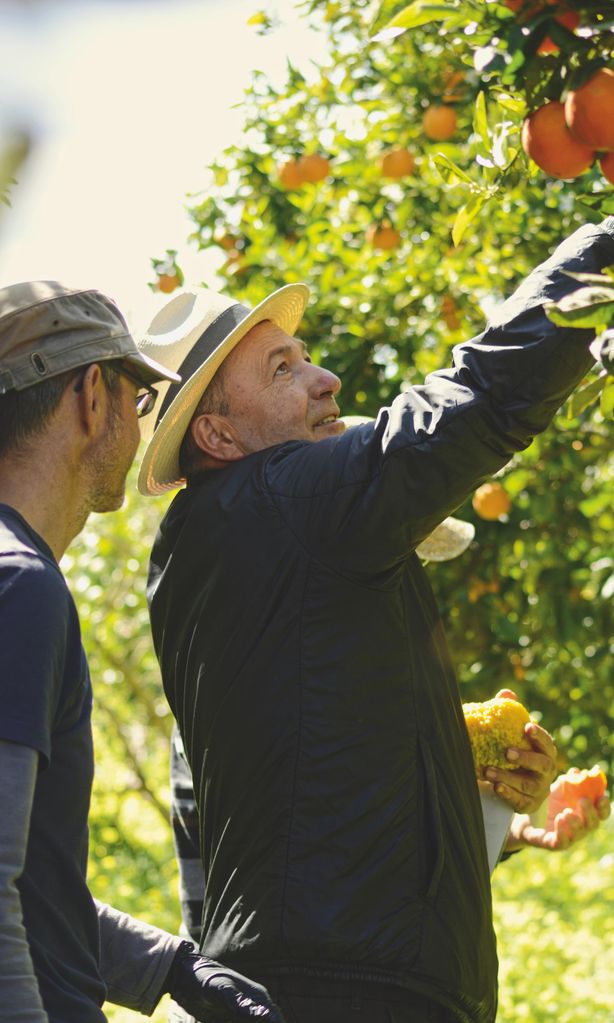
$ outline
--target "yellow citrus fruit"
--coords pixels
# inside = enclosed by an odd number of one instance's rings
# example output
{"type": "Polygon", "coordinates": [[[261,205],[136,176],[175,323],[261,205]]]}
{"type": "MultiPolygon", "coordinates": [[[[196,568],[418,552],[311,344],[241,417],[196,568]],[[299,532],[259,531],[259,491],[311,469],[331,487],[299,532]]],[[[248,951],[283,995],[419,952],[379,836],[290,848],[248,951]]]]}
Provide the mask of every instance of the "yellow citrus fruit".
{"type": "Polygon", "coordinates": [[[495,521],[508,512],[511,506],[511,500],[503,486],[497,482],[488,482],[478,487],[473,496],[472,503],[475,511],[483,520],[495,521]]]}
{"type": "Polygon", "coordinates": [[[498,696],[488,701],[463,704],[463,712],[469,735],[476,772],[479,776],[487,766],[513,770],[519,767],[506,759],[505,752],[507,748],[514,747],[529,750],[531,746],[524,733],[525,725],[531,720],[527,709],[518,701],[507,697],[498,696]]]}

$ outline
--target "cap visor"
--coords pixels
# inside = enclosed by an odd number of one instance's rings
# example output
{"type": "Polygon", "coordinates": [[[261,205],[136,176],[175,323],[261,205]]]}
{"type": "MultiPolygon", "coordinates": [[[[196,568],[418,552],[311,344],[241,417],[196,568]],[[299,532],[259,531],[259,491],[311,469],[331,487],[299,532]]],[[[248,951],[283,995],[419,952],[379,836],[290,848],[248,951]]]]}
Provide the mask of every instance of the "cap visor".
{"type": "Polygon", "coordinates": [[[159,363],[140,352],[125,354],[122,359],[135,367],[144,382],[155,383],[156,381],[165,380],[176,382],[180,381],[181,377],[177,374],[167,369],[159,363]]]}

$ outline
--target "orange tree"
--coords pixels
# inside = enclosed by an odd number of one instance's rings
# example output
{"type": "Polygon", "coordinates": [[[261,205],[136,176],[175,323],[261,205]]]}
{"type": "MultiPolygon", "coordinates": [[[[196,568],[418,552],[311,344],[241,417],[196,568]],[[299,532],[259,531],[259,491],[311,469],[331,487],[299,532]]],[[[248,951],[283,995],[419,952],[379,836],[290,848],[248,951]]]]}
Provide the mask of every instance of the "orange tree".
{"type": "MultiPolygon", "coordinates": [[[[263,72],[256,72],[244,99],[245,131],[241,144],[225,151],[211,168],[213,185],[192,201],[193,243],[205,251],[218,246],[222,288],[253,305],[278,285],[303,279],[315,293],[301,330],[313,354],[341,376],[343,411],[373,415],[400,390],[448,362],[452,345],[482,330],[486,314],[556,243],[580,224],[614,211],[613,192],[598,163],[572,182],[549,177],[527,159],[520,140],[522,120],[543,102],[563,100],[566,86],[577,86],[609,58],[611,37],[604,3],[576,4],[582,28],[572,29],[555,19],[560,8],[534,9],[526,21],[502,3],[474,0],[377,8],[363,0],[310,0],[302,4],[307,24],[328,35],[328,60],[303,72],[289,62],[284,88],[274,87],[263,72]],[[560,49],[537,53],[546,36],[560,49]],[[381,32],[398,13],[397,32],[381,32]],[[304,160],[320,170],[307,179],[304,160]],[[412,154],[387,160],[396,149],[412,154]]],[[[614,703],[608,607],[614,587],[614,566],[607,540],[614,521],[608,478],[608,411],[593,400],[602,387],[599,364],[581,394],[559,414],[553,427],[505,468],[497,480],[509,497],[509,511],[496,519],[480,517],[469,499],[458,513],[476,524],[476,540],[462,559],[429,569],[445,617],[465,700],[482,698],[509,684],[556,735],[565,764],[609,759],[608,722],[614,703]]]]}

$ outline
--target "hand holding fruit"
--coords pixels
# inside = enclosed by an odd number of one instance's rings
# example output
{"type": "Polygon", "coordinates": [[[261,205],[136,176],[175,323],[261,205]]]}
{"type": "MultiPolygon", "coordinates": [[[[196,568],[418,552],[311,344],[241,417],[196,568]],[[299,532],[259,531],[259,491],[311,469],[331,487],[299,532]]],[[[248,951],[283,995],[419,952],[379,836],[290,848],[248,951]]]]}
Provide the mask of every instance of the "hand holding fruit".
{"type": "Polygon", "coordinates": [[[547,820],[544,828],[535,826],[528,815],[516,815],[513,821],[507,845],[508,851],[526,845],[556,851],[567,849],[595,829],[610,816],[611,806],[609,798],[605,794],[606,778],[597,766],[588,771],[581,771],[573,767],[564,775],[559,776],[551,787],[547,808],[547,820]]]}
{"type": "Polygon", "coordinates": [[[531,813],[538,809],[547,797],[556,772],[556,747],[549,733],[530,720],[528,712],[518,701],[516,695],[511,690],[501,690],[494,699],[480,704],[464,704],[464,711],[478,777],[491,782],[497,795],[518,813],[531,813]]]}

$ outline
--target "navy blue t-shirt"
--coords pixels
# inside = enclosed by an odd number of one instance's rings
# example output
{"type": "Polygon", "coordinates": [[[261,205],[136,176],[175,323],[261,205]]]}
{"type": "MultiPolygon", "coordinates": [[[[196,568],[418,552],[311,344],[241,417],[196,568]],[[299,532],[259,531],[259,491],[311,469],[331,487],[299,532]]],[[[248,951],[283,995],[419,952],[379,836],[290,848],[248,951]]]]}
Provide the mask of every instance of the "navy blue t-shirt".
{"type": "Polygon", "coordinates": [[[88,841],[87,822],[93,775],[93,758],[91,724],[91,687],[76,608],[51,550],[14,509],[0,503],[0,738],[33,748],[40,754],[24,872],[18,882],[26,931],[43,1002],[51,1023],[102,1023],[106,1019],[100,1008],[106,992],[98,970],[99,932],[96,910],[86,884],[88,841]]]}

